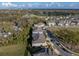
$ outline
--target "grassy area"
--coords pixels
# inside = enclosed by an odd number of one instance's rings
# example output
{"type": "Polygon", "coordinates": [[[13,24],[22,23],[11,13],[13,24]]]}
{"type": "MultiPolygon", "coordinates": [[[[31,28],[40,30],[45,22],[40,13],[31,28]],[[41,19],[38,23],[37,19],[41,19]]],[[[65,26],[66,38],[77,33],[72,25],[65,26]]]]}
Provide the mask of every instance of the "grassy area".
{"type": "Polygon", "coordinates": [[[62,44],[73,51],[78,52],[79,54],[79,27],[71,27],[65,28],[61,27],[63,28],[54,28],[51,30],[54,34],[55,35],[59,38],[61,42],[62,42],[64,43],[62,44]]]}
{"type": "Polygon", "coordinates": [[[23,56],[25,54],[26,46],[23,44],[16,44],[18,45],[13,45],[0,47],[0,55],[3,56],[23,56]]]}
{"type": "MultiPolygon", "coordinates": [[[[8,42],[9,44],[7,47],[5,43],[4,42],[5,45],[0,47],[0,55],[3,56],[26,56],[30,55],[30,53],[26,47],[30,47],[29,46],[28,42],[26,42],[28,38],[28,35],[30,27],[23,30],[23,31],[18,34],[17,33],[15,37],[14,35],[11,42],[8,42]],[[10,45],[10,43],[11,43],[11,44],[10,45]]],[[[10,40],[11,40],[11,39],[10,38],[10,40]]]]}

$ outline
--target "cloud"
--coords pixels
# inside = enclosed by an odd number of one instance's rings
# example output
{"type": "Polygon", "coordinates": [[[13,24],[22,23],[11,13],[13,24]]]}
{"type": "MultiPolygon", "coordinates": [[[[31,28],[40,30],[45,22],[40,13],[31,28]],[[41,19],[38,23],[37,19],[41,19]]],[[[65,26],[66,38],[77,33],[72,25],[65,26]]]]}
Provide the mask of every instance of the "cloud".
{"type": "Polygon", "coordinates": [[[52,4],[52,2],[48,5],[52,7],[51,8],[53,7],[58,8],[69,8],[67,9],[71,8],[75,9],[73,8],[78,8],[79,4],[75,3],[67,3],[61,2],[63,3],[57,2],[53,2],[52,4]]]}
{"type": "Polygon", "coordinates": [[[70,4],[66,6],[64,4],[56,2],[44,3],[46,4],[38,3],[29,3],[23,4],[19,4],[8,2],[2,2],[2,6],[7,7],[13,7],[22,8],[20,7],[25,8],[60,8],[67,7],[65,8],[72,7],[75,5],[71,4],[70,4]]]}
{"type": "Polygon", "coordinates": [[[59,7],[63,7],[63,5],[61,3],[57,2],[52,2],[48,4],[48,7],[54,7],[58,8],[59,7]]]}
{"type": "Polygon", "coordinates": [[[39,2],[35,3],[27,3],[29,2],[25,3],[20,3],[22,4],[18,3],[20,4],[9,2],[2,2],[1,4],[2,8],[10,8],[8,7],[13,8],[27,8],[25,9],[32,8],[40,8],[38,9],[43,8],[48,8],[46,9],[51,8],[52,9],[56,8],[60,8],[65,9],[63,8],[69,9],[70,8],[74,9],[75,8],[79,8],[78,5],[79,7],[79,3],[69,3],[61,2],[63,3],[58,2],[54,2],[42,3],[39,2]]]}
{"type": "Polygon", "coordinates": [[[8,7],[12,6],[13,7],[17,7],[19,5],[15,4],[14,4],[10,2],[4,2],[3,1],[2,6],[8,7]]]}
{"type": "Polygon", "coordinates": [[[75,7],[73,8],[77,7],[77,5],[72,3],[72,4],[69,5],[69,7],[75,7]]]}
{"type": "Polygon", "coordinates": [[[28,5],[26,6],[33,7],[33,5],[29,3],[30,4],[26,4],[28,5]]]}

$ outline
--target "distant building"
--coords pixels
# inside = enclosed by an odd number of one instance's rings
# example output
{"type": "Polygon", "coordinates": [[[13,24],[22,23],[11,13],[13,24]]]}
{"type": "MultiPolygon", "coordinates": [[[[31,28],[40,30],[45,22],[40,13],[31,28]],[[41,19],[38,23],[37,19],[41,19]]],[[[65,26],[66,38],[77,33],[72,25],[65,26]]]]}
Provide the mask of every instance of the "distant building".
{"type": "Polygon", "coordinates": [[[59,21],[58,26],[64,26],[65,25],[65,21],[61,21],[63,20],[59,21]]]}
{"type": "Polygon", "coordinates": [[[72,20],[71,23],[72,27],[74,24],[74,26],[77,25],[78,21],[74,20],[72,20]]]}
{"type": "Polygon", "coordinates": [[[79,19],[77,24],[78,26],[79,24],[79,19]]]}
{"type": "Polygon", "coordinates": [[[63,26],[63,24],[61,23],[59,23],[58,26],[63,26]]]}
{"type": "Polygon", "coordinates": [[[16,31],[21,31],[22,30],[21,27],[21,23],[15,22],[14,23],[13,29],[16,31]]]}
{"type": "Polygon", "coordinates": [[[66,22],[65,26],[69,26],[68,22],[67,24],[66,22]]]}
{"type": "Polygon", "coordinates": [[[51,27],[56,25],[56,22],[53,20],[49,20],[48,22],[47,20],[47,24],[50,28],[51,27]]]}
{"type": "Polygon", "coordinates": [[[13,26],[13,29],[16,31],[21,31],[22,30],[21,27],[15,26],[13,26]]]}
{"type": "Polygon", "coordinates": [[[49,18],[48,16],[45,20],[47,20],[45,21],[49,20],[49,18]]]}
{"type": "Polygon", "coordinates": [[[70,21],[66,20],[65,22],[65,26],[70,26],[70,21]]]}
{"type": "Polygon", "coordinates": [[[60,15],[60,19],[63,19],[62,15],[61,17],[60,15]]]}
{"type": "Polygon", "coordinates": [[[8,37],[8,34],[4,34],[3,36],[4,38],[8,37]]]}
{"type": "Polygon", "coordinates": [[[5,31],[3,27],[1,30],[0,28],[0,37],[4,38],[3,37],[5,38],[9,36],[8,35],[6,31],[5,31]]]}
{"type": "Polygon", "coordinates": [[[41,28],[42,28],[46,25],[43,23],[37,23],[39,24],[34,24],[34,27],[41,28]]]}
{"type": "Polygon", "coordinates": [[[9,32],[6,32],[3,27],[1,30],[0,28],[0,38],[6,38],[13,33],[9,32]]]}
{"type": "Polygon", "coordinates": [[[48,22],[48,26],[50,27],[55,26],[55,22],[48,22]]]}

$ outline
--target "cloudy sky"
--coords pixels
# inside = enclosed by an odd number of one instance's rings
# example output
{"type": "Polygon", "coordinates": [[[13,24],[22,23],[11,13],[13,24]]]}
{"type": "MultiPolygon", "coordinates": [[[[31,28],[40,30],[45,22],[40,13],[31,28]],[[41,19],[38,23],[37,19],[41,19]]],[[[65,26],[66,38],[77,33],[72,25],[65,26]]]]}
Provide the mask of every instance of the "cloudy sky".
{"type": "Polygon", "coordinates": [[[23,9],[79,9],[79,2],[0,2],[0,9],[20,9],[18,8],[23,9]]]}

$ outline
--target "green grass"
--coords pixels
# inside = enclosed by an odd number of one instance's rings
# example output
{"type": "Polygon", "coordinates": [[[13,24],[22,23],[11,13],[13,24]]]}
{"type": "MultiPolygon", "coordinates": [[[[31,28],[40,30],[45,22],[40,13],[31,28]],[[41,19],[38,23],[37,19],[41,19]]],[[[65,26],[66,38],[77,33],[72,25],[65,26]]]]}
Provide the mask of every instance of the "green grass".
{"type": "Polygon", "coordinates": [[[13,45],[0,47],[0,55],[3,56],[23,56],[25,52],[26,46],[23,44],[16,44],[18,45],[13,45]]]}
{"type": "Polygon", "coordinates": [[[79,53],[79,27],[71,27],[65,28],[61,27],[63,28],[54,28],[50,31],[54,33],[54,35],[58,37],[59,39],[60,37],[60,41],[63,42],[66,47],[67,45],[67,49],[68,48],[75,52],[79,53]]]}

